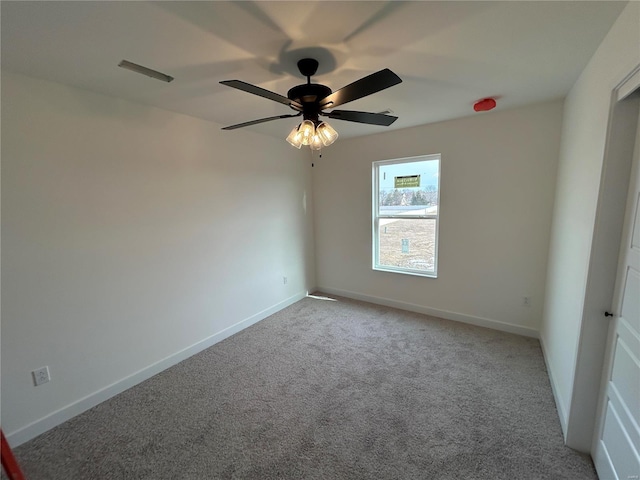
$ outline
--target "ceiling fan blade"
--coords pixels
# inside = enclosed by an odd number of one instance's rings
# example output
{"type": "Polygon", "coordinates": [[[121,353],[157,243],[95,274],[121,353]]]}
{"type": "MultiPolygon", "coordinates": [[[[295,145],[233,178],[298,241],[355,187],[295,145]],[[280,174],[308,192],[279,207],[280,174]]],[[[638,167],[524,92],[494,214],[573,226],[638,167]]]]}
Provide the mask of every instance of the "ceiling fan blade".
{"type": "Polygon", "coordinates": [[[354,122],[385,126],[389,126],[399,117],[376,113],[355,111],[335,110],[334,111],[324,114],[330,118],[354,122]]]}
{"type": "Polygon", "coordinates": [[[372,94],[403,82],[395,73],[388,69],[384,69],[354,82],[332,93],[320,101],[321,108],[333,108],[343,104],[372,94]]]}
{"type": "Polygon", "coordinates": [[[226,80],[219,83],[259,96],[296,108],[302,109],[302,105],[288,98],[276,93],[251,84],[238,80],[226,80]]]}
{"type": "Polygon", "coordinates": [[[223,130],[232,130],[244,127],[258,124],[274,120],[286,118],[296,117],[301,115],[301,113],[296,114],[292,114],[282,115],[264,118],[242,123],[229,126],[221,128],[223,130]]]}

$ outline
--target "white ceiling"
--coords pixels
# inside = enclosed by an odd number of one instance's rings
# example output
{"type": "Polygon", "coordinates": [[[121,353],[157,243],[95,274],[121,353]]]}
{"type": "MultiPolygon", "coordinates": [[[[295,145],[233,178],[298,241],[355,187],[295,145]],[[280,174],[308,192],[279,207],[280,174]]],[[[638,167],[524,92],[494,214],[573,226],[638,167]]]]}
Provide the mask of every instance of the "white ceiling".
{"type": "MultiPolygon", "coordinates": [[[[2,69],[42,78],[210,120],[223,126],[275,115],[293,113],[287,106],[218,84],[220,80],[239,79],[286,96],[288,89],[305,81],[295,67],[298,59],[311,55],[320,61],[319,72],[312,80],[336,90],[379,69],[390,68],[404,80],[402,84],[345,105],[339,109],[378,112],[390,109],[399,119],[390,127],[370,126],[335,120],[331,122],[343,138],[418,125],[474,114],[473,102],[488,96],[498,98],[498,110],[565,96],[627,2],[607,1],[498,1],[331,2],[327,1],[163,2],[70,2],[1,2],[2,69]],[[116,67],[122,58],[174,76],[175,80],[169,84],[116,67]]],[[[299,119],[285,119],[227,132],[240,137],[245,129],[283,138],[299,119]]]]}

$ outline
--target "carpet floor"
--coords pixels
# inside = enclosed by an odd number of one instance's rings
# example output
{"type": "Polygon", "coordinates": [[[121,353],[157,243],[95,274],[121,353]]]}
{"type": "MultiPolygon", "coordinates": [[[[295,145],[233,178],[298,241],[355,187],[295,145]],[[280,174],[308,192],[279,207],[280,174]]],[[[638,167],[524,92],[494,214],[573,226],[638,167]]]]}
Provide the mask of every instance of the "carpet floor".
{"type": "Polygon", "coordinates": [[[308,297],[289,307],[14,449],[28,480],[167,479],[521,479],[597,479],[590,457],[565,448],[539,341],[525,337],[342,298],[331,301],[308,297]]]}

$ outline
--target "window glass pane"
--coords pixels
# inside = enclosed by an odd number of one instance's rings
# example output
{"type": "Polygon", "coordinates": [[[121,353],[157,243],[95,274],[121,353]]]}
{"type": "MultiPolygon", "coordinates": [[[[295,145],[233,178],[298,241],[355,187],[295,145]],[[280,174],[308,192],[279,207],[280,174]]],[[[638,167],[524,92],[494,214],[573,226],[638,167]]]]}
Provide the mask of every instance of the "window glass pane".
{"type": "Polygon", "coordinates": [[[414,162],[382,165],[379,168],[379,181],[378,202],[380,215],[404,215],[408,216],[415,215],[436,214],[438,203],[438,182],[439,160],[426,160],[414,162]]]}
{"type": "Polygon", "coordinates": [[[378,263],[380,267],[404,268],[429,272],[435,272],[435,266],[436,219],[388,219],[380,218],[379,223],[379,252],[378,263]]]}

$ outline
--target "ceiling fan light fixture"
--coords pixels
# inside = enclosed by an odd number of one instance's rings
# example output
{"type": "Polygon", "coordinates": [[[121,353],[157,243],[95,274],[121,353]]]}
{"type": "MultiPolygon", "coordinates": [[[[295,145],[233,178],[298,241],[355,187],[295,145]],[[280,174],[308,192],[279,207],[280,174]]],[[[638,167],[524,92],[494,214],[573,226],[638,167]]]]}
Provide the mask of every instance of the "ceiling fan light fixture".
{"type": "Polygon", "coordinates": [[[322,142],[324,146],[328,146],[334,143],[339,136],[337,131],[326,122],[321,122],[316,129],[316,132],[322,142]]]}
{"type": "Polygon", "coordinates": [[[302,144],[302,135],[300,131],[299,132],[300,125],[296,125],[290,133],[286,139],[287,142],[293,146],[299,149],[301,148],[302,144]]]}
{"type": "Polygon", "coordinates": [[[338,136],[338,132],[326,122],[322,122],[316,127],[312,120],[304,120],[302,123],[293,128],[285,140],[293,146],[300,149],[302,145],[308,145],[313,150],[319,150],[324,146],[328,146],[334,143],[338,136]]]}
{"type": "Polygon", "coordinates": [[[300,124],[299,131],[302,136],[302,145],[310,145],[313,137],[315,133],[315,128],[314,123],[310,120],[305,120],[300,124]]]}

